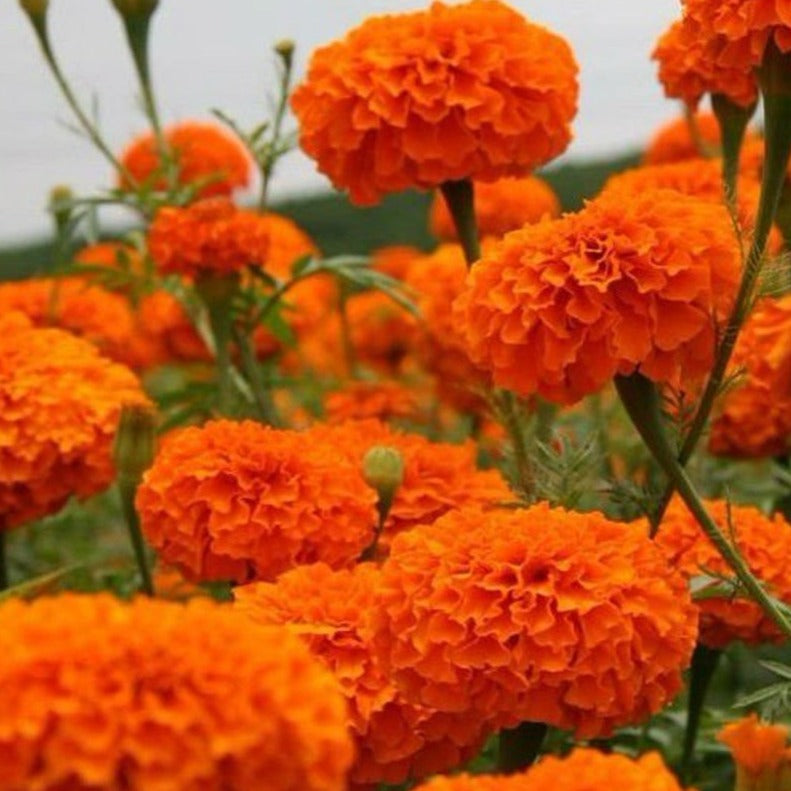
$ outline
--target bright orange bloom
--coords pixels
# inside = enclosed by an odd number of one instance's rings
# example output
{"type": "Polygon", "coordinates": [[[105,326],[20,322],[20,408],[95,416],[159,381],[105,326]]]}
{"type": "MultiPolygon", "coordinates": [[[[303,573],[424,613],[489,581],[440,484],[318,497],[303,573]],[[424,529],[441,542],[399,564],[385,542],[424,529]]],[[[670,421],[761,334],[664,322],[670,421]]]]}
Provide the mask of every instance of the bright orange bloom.
{"type": "Polygon", "coordinates": [[[307,255],[320,257],[320,252],[314,241],[293,220],[286,216],[272,212],[268,212],[260,216],[261,226],[269,232],[269,244],[266,260],[266,270],[277,278],[286,279],[290,277],[292,266],[299,259],[307,255]]]}
{"type": "Polygon", "coordinates": [[[132,245],[114,241],[108,241],[88,245],[79,250],[74,256],[75,263],[112,268],[118,268],[122,262],[126,262],[131,271],[138,271],[142,264],[139,253],[132,245]]]}
{"type": "Polygon", "coordinates": [[[414,388],[396,381],[359,381],[349,383],[341,389],[330,393],[325,397],[324,404],[327,420],[331,423],[340,423],[350,420],[360,420],[373,418],[384,421],[395,419],[422,419],[421,406],[418,395],[414,388]]]}
{"type": "MultiPolygon", "coordinates": [[[[165,130],[164,137],[176,161],[177,181],[182,186],[201,184],[195,197],[202,198],[220,195],[230,195],[235,189],[247,186],[250,182],[253,161],[240,141],[216,125],[204,122],[188,121],[171,126],[165,130]]],[[[138,183],[160,190],[167,188],[167,181],[162,171],[162,163],[153,134],[149,132],[133,140],[121,155],[121,163],[138,183]]],[[[130,185],[120,178],[119,183],[122,188],[129,189],[130,185]]]]}
{"type": "Polygon", "coordinates": [[[371,267],[398,280],[404,279],[413,261],[424,254],[420,249],[407,245],[392,245],[375,250],[371,256],[371,267]]]}
{"type": "Polygon", "coordinates": [[[211,361],[212,355],[181,304],[170,292],[159,290],[143,297],[138,306],[138,320],[142,330],[154,340],[160,350],[160,362],[174,361],[187,362],[204,362],[211,361]]]}
{"type": "Polygon", "coordinates": [[[255,625],[226,605],[196,599],[185,605],[141,598],[126,604],[106,594],[87,596],[67,594],[26,603],[14,598],[0,607],[0,681],[5,695],[0,717],[0,790],[5,791],[118,791],[151,791],[155,789],[248,791],[264,787],[273,791],[343,791],[353,749],[345,726],[345,705],[336,681],[287,629],[255,625]]]}
{"type": "Polygon", "coordinates": [[[789,733],[788,727],[780,724],[775,725],[759,721],[755,713],[727,725],[718,733],[718,739],[730,748],[737,770],[737,782],[736,791],[791,791],[791,748],[786,746],[789,733]]]}
{"type": "MultiPolygon", "coordinates": [[[[535,176],[527,176],[522,178],[506,178],[490,183],[475,183],[474,188],[475,213],[480,236],[501,236],[508,232],[536,222],[547,217],[553,218],[559,216],[561,209],[558,197],[547,182],[535,176]]],[[[437,192],[432,203],[430,213],[430,227],[433,234],[442,240],[457,240],[456,229],[446,203],[441,194],[437,192]]]]}
{"type": "Polygon", "coordinates": [[[497,247],[473,266],[464,291],[454,306],[472,361],[491,372],[495,384],[528,396],[537,393],[554,402],[570,404],[602,388],[615,374],[626,375],[638,371],[654,381],[686,386],[708,374],[714,358],[716,321],[726,316],[740,280],[741,251],[726,208],[669,190],[643,191],[609,190],[579,212],[509,233],[497,247]]]}
{"type": "Polygon", "coordinates": [[[435,1],[427,10],[397,15],[371,17],[340,40],[314,51],[305,81],[295,90],[291,103],[300,123],[300,144],[338,188],[348,189],[354,203],[375,204],[384,194],[412,187],[430,189],[449,181],[471,178],[488,182],[509,175],[524,175],[563,152],[571,140],[570,124],[577,110],[577,65],[566,41],[548,30],[532,23],[498,0],[474,0],[454,6],[435,1]]]}
{"type": "Polygon", "coordinates": [[[765,298],[756,305],[739,335],[732,359],[732,372],[744,371],[743,378],[723,396],[719,411],[712,425],[709,444],[710,451],[714,454],[741,457],[766,457],[783,455],[791,449],[791,294],[776,299],[765,298]]]}
{"type": "Polygon", "coordinates": [[[611,521],[599,513],[576,513],[542,504],[523,510],[456,509],[432,524],[401,533],[392,541],[390,555],[383,565],[379,594],[380,604],[373,616],[375,650],[390,677],[408,699],[448,712],[469,711],[500,728],[531,720],[574,731],[579,739],[606,736],[616,727],[640,722],[666,705],[682,687],[682,671],[688,666],[697,635],[697,611],[691,601],[684,578],[668,566],[663,555],[640,527],[611,521]]]}
{"type": "Polygon", "coordinates": [[[269,223],[260,215],[252,211],[238,209],[227,199],[218,197],[202,200],[188,207],[164,207],[157,212],[148,233],[149,250],[159,270],[164,274],[181,274],[191,277],[204,273],[229,274],[241,272],[251,265],[266,266],[270,243],[269,223]]]}
{"type": "Polygon", "coordinates": [[[561,758],[550,755],[541,758],[537,764],[522,773],[508,776],[478,775],[459,775],[452,777],[438,777],[418,787],[414,791],[550,791],[601,791],[606,788],[612,791],[682,791],[681,786],[656,752],[646,754],[635,760],[617,753],[605,754],[592,749],[576,748],[568,756],[561,758]]]}
{"type": "Polygon", "coordinates": [[[755,76],[751,69],[738,68],[721,64],[719,58],[725,42],[721,39],[707,37],[703,32],[699,23],[691,17],[687,16],[672,25],[660,38],[651,56],[659,65],[659,77],[667,97],[683,100],[689,108],[695,109],[705,94],[718,94],[726,96],[730,101],[742,107],[746,108],[756,103],[758,90],[755,76]]]}
{"type": "Polygon", "coordinates": [[[420,525],[432,523],[450,510],[473,506],[485,508],[513,501],[513,496],[505,480],[497,470],[479,470],[476,466],[476,445],[471,442],[460,445],[432,442],[420,435],[401,432],[375,420],[347,422],[336,426],[315,425],[308,433],[318,441],[330,444],[337,454],[343,454],[354,466],[361,467],[366,451],[375,446],[388,446],[397,449],[402,455],[404,466],[403,481],[396,493],[385,527],[384,542],[385,546],[393,535],[420,525]]]}
{"type": "Polygon", "coordinates": [[[33,329],[20,314],[5,314],[0,333],[0,530],[14,527],[55,512],[72,496],[87,497],[106,489],[114,479],[111,450],[122,405],[149,403],[139,382],[130,370],[101,356],[93,345],[59,329],[33,329]]]}
{"type": "MultiPolygon", "coordinates": [[[[725,500],[706,501],[707,509],[726,536],[733,534],[736,546],[752,571],[776,597],[791,604],[791,526],[778,514],[770,518],[752,506],[731,506],[729,523],[729,506],[725,500]]],[[[773,620],[766,615],[758,604],[747,598],[726,595],[702,599],[695,603],[701,612],[700,641],[711,648],[722,648],[735,641],[756,645],[768,642],[782,642],[784,638],[773,620]]],[[[723,577],[733,577],[732,571],[690,513],[680,497],[676,496],[669,505],[656,537],[656,543],[668,558],[672,566],[691,578],[712,572],[723,577]]]]}
{"type": "Polygon", "coordinates": [[[297,432],[275,430],[250,421],[237,422],[216,419],[199,428],[178,429],[165,438],[137,493],[137,505],[144,534],[166,563],[179,567],[190,580],[227,579],[240,582],[273,578],[294,565],[322,561],[339,568],[353,563],[373,538],[376,495],[365,483],[360,469],[340,458],[337,449],[297,432]]]}
{"type": "Polygon", "coordinates": [[[350,571],[333,571],[323,563],[297,568],[280,576],[275,583],[256,583],[235,589],[236,607],[257,623],[265,625],[289,624],[338,679],[349,704],[349,725],[355,739],[357,757],[349,776],[353,786],[383,783],[394,784],[455,768],[475,754],[485,733],[479,721],[463,712],[449,715],[407,702],[381,671],[373,654],[366,620],[376,603],[377,570],[371,564],[363,564],[350,571]]]}

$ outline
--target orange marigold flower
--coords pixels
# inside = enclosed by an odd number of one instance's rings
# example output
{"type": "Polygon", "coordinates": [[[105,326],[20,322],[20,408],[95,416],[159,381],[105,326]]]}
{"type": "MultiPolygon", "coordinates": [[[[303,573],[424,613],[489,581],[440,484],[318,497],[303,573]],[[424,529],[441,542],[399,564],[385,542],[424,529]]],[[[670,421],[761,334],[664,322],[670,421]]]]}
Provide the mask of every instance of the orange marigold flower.
{"type": "MultiPolygon", "coordinates": [[[[724,500],[705,501],[708,511],[726,535],[733,533],[735,543],[750,569],[768,588],[773,595],[791,604],[791,526],[778,514],[770,518],[752,506],[731,506],[724,500]]],[[[711,648],[723,648],[732,642],[740,640],[752,645],[768,642],[782,642],[784,638],[773,620],[765,615],[761,607],[749,598],[726,596],[702,598],[696,604],[700,612],[700,642],[711,648]]],[[[667,556],[672,566],[690,578],[712,572],[717,575],[732,577],[731,570],[680,498],[676,496],[670,503],[656,536],[656,544],[667,556]]]]}
{"type": "Polygon", "coordinates": [[[106,241],[85,246],[75,253],[74,259],[77,263],[81,264],[111,268],[118,268],[124,261],[129,267],[133,272],[139,270],[142,265],[140,254],[132,245],[115,241],[106,241]]]}
{"type": "Polygon", "coordinates": [[[463,712],[451,715],[407,702],[382,672],[374,657],[365,619],[376,605],[377,570],[371,564],[363,564],[350,571],[333,571],[323,563],[294,569],[281,575],[275,583],[256,583],[235,589],[236,608],[259,624],[270,625],[289,624],[338,679],[349,704],[349,725],[355,739],[357,756],[349,777],[354,787],[383,783],[394,784],[455,768],[473,756],[485,735],[480,722],[463,712]]]}
{"type": "Polygon", "coordinates": [[[353,749],[345,726],[345,705],[336,680],[287,629],[255,625],[226,605],[196,599],[184,605],[141,598],[126,604],[104,594],[89,596],[67,594],[28,603],[13,599],[0,607],[0,681],[5,693],[0,719],[0,787],[4,791],[39,790],[102,791],[158,789],[247,791],[264,786],[275,791],[343,791],[353,749]]]}
{"type": "Polygon", "coordinates": [[[477,509],[454,510],[432,524],[397,535],[382,569],[378,609],[374,612],[375,648],[388,673],[407,698],[442,711],[471,711],[498,727],[510,727],[528,720],[575,731],[579,739],[609,735],[615,727],[642,721],[668,703],[682,687],[682,671],[688,666],[697,635],[697,614],[682,576],[669,568],[662,553],[639,527],[614,522],[597,513],[576,513],[542,504],[523,510],[481,511],[477,509]]]}
{"type": "Polygon", "coordinates": [[[522,773],[508,776],[478,775],[459,775],[452,777],[439,777],[417,787],[414,791],[549,791],[601,791],[606,788],[612,791],[683,791],[673,773],[664,765],[660,755],[656,752],[645,754],[635,760],[617,753],[604,754],[592,749],[576,748],[567,757],[545,756],[534,766],[522,773]]]}
{"type": "MultiPolygon", "coordinates": [[[[501,236],[508,232],[536,222],[547,217],[554,218],[560,215],[561,210],[560,201],[550,185],[542,179],[532,175],[521,178],[506,178],[490,183],[475,183],[474,188],[474,206],[479,235],[501,236]]],[[[455,225],[442,195],[437,192],[431,205],[429,222],[432,233],[440,239],[453,241],[457,239],[455,225]]]]}
{"type": "Polygon", "coordinates": [[[361,471],[338,455],[337,449],[309,438],[305,433],[275,430],[250,421],[237,422],[216,419],[199,428],[193,427],[175,431],[165,438],[138,491],[136,502],[145,536],[165,562],[178,567],[191,580],[229,579],[238,582],[273,578],[293,565],[323,561],[337,568],[353,563],[373,538],[376,495],[364,482],[361,471]]]}
{"type": "Polygon", "coordinates": [[[756,305],[740,333],[734,352],[731,366],[733,372],[744,371],[744,378],[723,396],[721,405],[712,425],[709,446],[711,452],[720,455],[743,457],[763,457],[784,455],[791,449],[791,294],[775,299],[766,297],[756,305]]]}
{"type": "MultiPolygon", "coordinates": [[[[253,163],[241,142],[216,125],[204,122],[188,121],[171,126],[164,130],[164,137],[176,162],[178,184],[185,186],[201,184],[196,195],[200,198],[221,195],[230,195],[236,188],[249,186],[253,163]]],[[[120,162],[138,183],[144,183],[155,189],[167,189],[168,183],[162,171],[162,163],[154,135],[149,132],[133,140],[121,155],[120,162]]],[[[128,189],[130,185],[121,177],[118,182],[122,188],[128,189]]]]}
{"type": "Polygon", "coordinates": [[[393,447],[400,452],[404,465],[403,480],[395,495],[385,526],[384,544],[388,543],[390,537],[417,525],[430,524],[449,511],[467,506],[490,507],[513,500],[513,496],[506,482],[497,470],[479,470],[476,465],[477,448],[472,441],[461,445],[432,442],[420,435],[399,431],[375,420],[347,422],[336,426],[317,425],[310,429],[311,436],[329,444],[356,466],[361,468],[363,459],[368,450],[375,446],[393,447]]]}
{"type": "Polygon", "coordinates": [[[271,212],[267,212],[259,217],[262,227],[269,232],[269,244],[266,260],[266,268],[269,273],[280,279],[286,279],[290,277],[292,266],[299,259],[307,255],[319,257],[320,252],[317,246],[307,233],[303,230],[291,219],[284,215],[271,212]]]}
{"type": "Polygon", "coordinates": [[[6,314],[0,337],[0,529],[8,529],[55,512],[72,496],[83,498],[100,492],[111,484],[114,477],[111,450],[121,409],[126,404],[149,404],[138,380],[130,370],[101,356],[93,345],[59,329],[37,329],[25,324],[18,313],[6,314]]]}
{"type": "Polygon", "coordinates": [[[404,280],[411,264],[417,258],[423,255],[422,251],[415,247],[407,245],[392,245],[375,250],[371,256],[371,267],[398,280],[404,280]]]}
{"type": "Polygon", "coordinates": [[[527,20],[499,0],[475,0],[457,5],[434,2],[427,11],[372,17],[340,40],[314,51],[305,81],[296,88],[291,104],[300,122],[300,144],[338,188],[348,189],[355,204],[374,204],[385,194],[411,187],[431,189],[447,181],[471,178],[488,182],[507,175],[523,175],[564,152],[571,139],[570,124],[577,110],[577,65],[566,40],[527,20]]]}
{"type": "Polygon", "coordinates": [[[350,420],[359,420],[373,418],[384,421],[396,419],[411,419],[420,420],[423,416],[419,397],[414,388],[396,381],[360,381],[349,383],[341,389],[330,393],[325,397],[324,406],[328,423],[340,423],[350,420]]]}
{"type": "Polygon", "coordinates": [[[684,386],[708,375],[714,357],[716,320],[726,316],[740,280],[741,250],[726,208],[669,190],[638,192],[611,190],[590,203],[581,212],[512,232],[489,254],[484,254],[471,270],[465,290],[454,305],[472,362],[490,371],[495,383],[526,395],[537,393],[552,401],[570,404],[603,387],[615,374],[628,375],[638,370],[651,380],[684,386]]]}
{"type": "Polygon", "coordinates": [[[761,722],[754,713],[735,722],[729,723],[722,728],[717,738],[729,747],[737,769],[737,791],[791,791],[791,748],[786,746],[789,733],[788,726],[761,722]]]}
{"type": "Polygon", "coordinates": [[[756,102],[758,91],[756,78],[751,69],[746,69],[720,64],[719,59],[724,43],[722,39],[706,37],[699,23],[691,17],[686,16],[672,25],[660,38],[651,56],[658,62],[660,79],[667,97],[683,100],[689,108],[696,108],[704,94],[717,94],[726,96],[730,101],[746,109],[756,102]]]}
{"type": "Polygon", "coordinates": [[[148,249],[162,274],[180,274],[192,277],[207,272],[226,274],[240,272],[250,265],[265,267],[269,251],[270,239],[269,223],[254,211],[238,209],[226,198],[217,197],[202,200],[188,207],[164,207],[157,212],[148,233],[148,249]]]}

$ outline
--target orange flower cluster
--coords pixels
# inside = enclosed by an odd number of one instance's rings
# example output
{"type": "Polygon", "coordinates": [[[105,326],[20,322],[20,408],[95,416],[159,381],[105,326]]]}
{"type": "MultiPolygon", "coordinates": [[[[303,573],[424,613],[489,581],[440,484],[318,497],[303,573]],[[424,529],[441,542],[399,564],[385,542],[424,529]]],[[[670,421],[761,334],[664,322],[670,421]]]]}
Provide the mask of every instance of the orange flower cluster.
{"type": "Polygon", "coordinates": [[[324,401],[326,417],[329,423],[340,423],[350,420],[362,420],[371,418],[383,421],[398,419],[410,419],[419,420],[423,417],[418,395],[414,388],[395,381],[360,381],[349,383],[344,387],[327,395],[324,401]]]}
{"type": "Polygon", "coordinates": [[[575,513],[541,504],[526,510],[481,511],[476,509],[454,510],[430,526],[423,526],[396,536],[383,567],[379,593],[380,605],[373,617],[375,651],[389,674],[408,699],[448,712],[468,711],[499,728],[531,720],[575,731],[579,739],[609,735],[615,727],[642,721],[670,701],[682,687],[681,672],[688,666],[697,635],[697,611],[690,599],[683,576],[670,569],[661,552],[640,528],[611,521],[598,513],[575,513]]]}
{"type": "Polygon", "coordinates": [[[578,213],[509,233],[490,254],[484,254],[471,270],[465,291],[454,304],[472,362],[490,371],[496,384],[526,395],[537,393],[557,403],[571,404],[603,387],[615,374],[628,375],[638,370],[653,381],[688,385],[709,373],[715,349],[715,319],[726,316],[740,280],[741,252],[726,208],[669,190],[637,192],[610,190],[578,213]]]}
{"type": "Polygon", "coordinates": [[[709,448],[713,454],[740,457],[764,457],[782,455],[791,450],[791,294],[777,299],[765,298],[756,305],[741,332],[732,359],[732,370],[744,370],[743,380],[726,393],[711,429],[709,448]]]}
{"type": "Polygon", "coordinates": [[[681,787],[658,753],[648,753],[636,760],[616,753],[604,754],[592,749],[577,748],[566,757],[546,756],[525,772],[511,776],[473,775],[460,775],[453,777],[439,777],[417,787],[414,791],[549,791],[601,791],[606,788],[612,791],[682,791],[681,787]]]}
{"type": "MultiPolygon", "coordinates": [[[[559,216],[561,208],[559,199],[549,184],[535,175],[522,178],[506,178],[490,183],[475,183],[474,188],[474,207],[480,236],[501,236],[508,232],[536,222],[547,217],[553,218],[559,216]]],[[[432,233],[440,239],[457,240],[455,225],[442,195],[437,192],[432,203],[430,213],[430,226],[432,233]]]]}
{"type": "Polygon", "coordinates": [[[159,270],[164,274],[180,274],[193,277],[203,273],[230,274],[240,272],[250,265],[266,266],[269,251],[270,235],[268,222],[255,212],[239,209],[226,198],[217,197],[203,200],[186,207],[164,207],[158,211],[149,229],[148,238],[149,250],[159,270]]]}
{"type": "Polygon", "coordinates": [[[336,681],[286,629],[254,625],[230,608],[199,599],[183,605],[142,599],[125,604],[105,594],[90,596],[68,594],[27,603],[13,599],[1,607],[0,680],[5,694],[0,716],[0,790],[83,791],[148,791],[156,789],[247,791],[264,786],[273,791],[344,791],[346,772],[352,760],[352,746],[345,727],[345,705],[336,681]]]}
{"type": "Polygon", "coordinates": [[[297,564],[324,561],[336,568],[352,564],[373,539],[376,495],[366,484],[359,468],[340,459],[337,448],[313,440],[303,433],[275,430],[250,421],[238,422],[215,420],[200,428],[179,429],[165,438],[138,491],[136,504],[145,536],[166,563],[179,567],[190,580],[230,579],[237,582],[270,579],[297,564]]]}
{"type": "Polygon", "coordinates": [[[21,313],[4,315],[0,332],[0,529],[8,529],[55,512],[72,496],[87,497],[108,488],[114,477],[111,449],[123,405],[149,404],[139,382],[131,371],[102,357],[93,345],[59,329],[33,329],[21,313]]]}
{"type": "Polygon", "coordinates": [[[651,56],[659,65],[659,77],[667,97],[683,100],[689,108],[695,109],[705,94],[721,94],[740,107],[748,108],[756,102],[758,93],[757,82],[752,71],[721,64],[719,58],[722,47],[722,40],[706,38],[697,20],[687,16],[672,25],[660,38],[651,56]]]}
{"type": "MultiPolygon", "coordinates": [[[[791,604],[791,526],[778,514],[773,517],[766,516],[756,508],[748,506],[730,506],[723,500],[706,501],[707,509],[725,535],[733,534],[735,543],[748,566],[776,597],[791,604]]],[[[765,615],[761,607],[749,598],[726,596],[700,599],[696,604],[700,612],[700,642],[711,648],[722,648],[739,639],[753,646],[769,642],[780,642],[784,639],[773,620],[765,615]]],[[[677,495],[668,507],[656,537],[656,543],[672,565],[690,578],[710,572],[731,578],[732,571],[677,495]]]]}
{"type": "MultiPolygon", "coordinates": [[[[187,121],[164,129],[164,139],[175,161],[178,185],[198,187],[196,196],[200,198],[222,195],[229,195],[236,189],[250,184],[252,161],[241,142],[214,124],[194,121],[187,121]]],[[[147,133],[134,140],[121,154],[120,161],[135,181],[154,189],[165,190],[168,186],[156,140],[152,133],[147,133]]],[[[121,174],[118,184],[126,190],[131,186],[121,174]]]]}
{"type": "Polygon", "coordinates": [[[334,571],[324,564],[296,568],[281,575],[275,583],[256,583],[235,589],[236,608],[258,623],[266,625],[292,624],[295,631],[338,679],[349,704],[349,725],[355,739],[357,756],[349,777],[354,787],[383,783],[395,784],[454,768],[472,757],[485,735],[479,723],[464,713],[448,715],[406,701],[381,671],[374,657],[365,621],[374,607],[378,573],[371,564],[363,564],[350,571],[334,571]]]}
{"type": "Polygon", "coordinates": [[[563,152],[571,139],[570,124],[577,110],[577,65],[566,41],[549,31],[531,23],[499,0],[474,0],[454,6],[435,1],[427,11],[371,17],[340,40],[314,51],[305,81],[295,90],[291,103],[300,123],[300,144],[338,188],[348,189],[355,204],[374,204],[385,194],[411,187],[430,189],[448,181],[472,178],[488,182],[507,175],[523,175],[563,152]]]}
{"type": "Polygon", "coordinates": [[[385,527],[385,545],[391,536],[419,525],[432,523],[451,510],[473,506],[485,508],[512,501],[513,496],[505,480],[497,470],[479,470],[476,466],[476,446],[471,442],[461,445],[433,442],[420,435],[400,432],[372,419],[346,423],[335,426],[315,425],[309,433],[320,442],[326,442],[356,466],[361,467],[363,458],[369,449],[375,446],[393,447],[401,453],[404,465],[403,480],[395,495],[385,527]]]}
{"type": "Polygon", "coordinates": [[[729,747],[737,769],[737,791],[791,791],[791,747],[786,746],[790,730],[785,725],[764,723],[754,713],[735,722],[727,724],[718,735],[718,739],[729,747]]]}

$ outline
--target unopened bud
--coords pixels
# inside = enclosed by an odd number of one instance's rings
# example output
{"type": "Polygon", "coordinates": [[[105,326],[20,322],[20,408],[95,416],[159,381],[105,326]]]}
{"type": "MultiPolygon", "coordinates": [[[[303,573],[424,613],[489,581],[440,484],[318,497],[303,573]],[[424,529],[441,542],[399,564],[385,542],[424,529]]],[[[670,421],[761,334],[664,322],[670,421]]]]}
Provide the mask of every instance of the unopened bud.
{"type": "Polygon", "coordinates": [[[402,483],[404,475],[404,464],[402,455],[397,449],[386,446],[373,446],[365,455],[363,461],[363,474],[366,482],[376,490],[381,500],[387,502],[389,506],[395,493],[402,483]]]}
{"type": "Polygon", "coordinates": [[[49,0],[19,0],[20,7],[32,20],[43,20],[46,16],[48,10],[49,0]]]}
{"type": "Polygon", "coordinates": [[[274,47],[274,51],[283,61],[288,68],[291,65],[295,48],[295,42],[290,39],[283,39],[276,43],[274,47]]]}
{"type": "Polygon", "coordinates": [[[157,8],[159,0],[111,0],[113,5],[122,17],[147,17],[152,15],[157,8]]]}
{"type": "Polygon", "coordinates": [[[113,450],[114,460],[119,477],[129,481],[139,481],[145,471],[150,467],[155,455],[155,438],[156,416],[154,411],[150,406],[136,405],[125,405],[122,409],[113,450]]]}
{"type": "Polygon", "coordinates": [[[64,227],[70,218],[72,211],[72,201],[74,197],[72,190],[68,186],[62,185],[57,185],[50,191],[48,209],[55,219],[56,225],[60,228],[64,227]]]}

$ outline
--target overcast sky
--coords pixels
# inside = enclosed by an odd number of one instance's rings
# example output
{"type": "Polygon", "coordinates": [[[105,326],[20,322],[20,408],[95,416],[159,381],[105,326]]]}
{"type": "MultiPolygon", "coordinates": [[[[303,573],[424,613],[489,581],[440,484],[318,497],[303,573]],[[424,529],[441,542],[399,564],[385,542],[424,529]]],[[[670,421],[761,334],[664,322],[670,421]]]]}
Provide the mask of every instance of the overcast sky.
{"type": "MultiPolygon", "coordinates": [[[[154,22],[152,45],[154,76],[165,121],[207,116],[209,108],[220,107],[248,128],[264,117],[266,92],[273,78],[270,44],[286,36],[297,41],[296,60],[300,74],[313,47],[337,37],[371,13],[419,8],[424,4],[410,0],[162,0],[154,22]]],[[[675,106],[663,98],[648,56],[655,38],[678,15],[679,0],[512,0],[511,4],[533,19],[570,39],[582,68],[582,93],[575,140],[566,157],[571,159],[605,155],[640,144],[656,125],[675,114],[675,106]]],[[[31,237],[49,229],[49,220],[43,209],[50,186],[63,182],[85,192],[108,185],[108,168],[91,146],[62,126],[70,117],[38,53],[30,26],[14,0],[0,1],[0,244],[31,237]]],[[[116,149],[144,127],[137,101],[133,75],[117,19],[108,0],[51,0],[51,36],[63,67],[84,100],[96,94],[105,136],[116,149]]],[[[283,162],[274,187],[274,197],[326,189],[327,183],[301,154],[293,154],[283,162]]]]}

